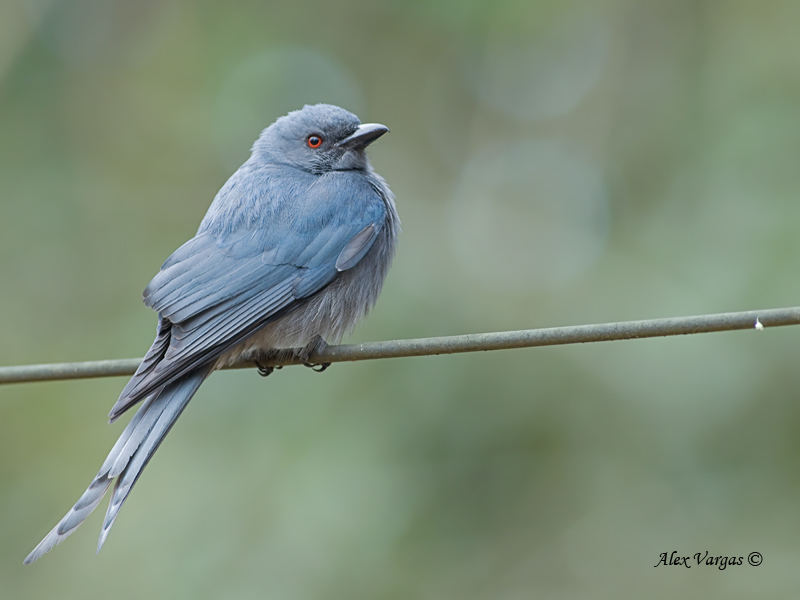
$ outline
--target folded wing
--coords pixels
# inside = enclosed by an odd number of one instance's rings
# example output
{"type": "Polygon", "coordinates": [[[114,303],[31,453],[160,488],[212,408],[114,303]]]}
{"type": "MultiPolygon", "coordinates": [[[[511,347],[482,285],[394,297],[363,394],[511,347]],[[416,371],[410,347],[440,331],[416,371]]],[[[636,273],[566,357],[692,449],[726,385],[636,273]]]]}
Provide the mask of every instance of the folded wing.
{"type": "Polygon", "coordinates": [[[314,217],[312,227],[303,227],[294,220],[279,215],[268,225],[252,223],[222,234],[205,231],[186,243],[169,258],[144,292],[144,303],[160,314],[156,340],[137,371],[125,388],[109,415],[112,422],[133,405],[167,384],[212,361],[299,302],[324,288],[342,271],[354,267],[371,247],[386,218],[382,200],[368,187],[373,197],[343,208],[328,201],[314,217]]]}

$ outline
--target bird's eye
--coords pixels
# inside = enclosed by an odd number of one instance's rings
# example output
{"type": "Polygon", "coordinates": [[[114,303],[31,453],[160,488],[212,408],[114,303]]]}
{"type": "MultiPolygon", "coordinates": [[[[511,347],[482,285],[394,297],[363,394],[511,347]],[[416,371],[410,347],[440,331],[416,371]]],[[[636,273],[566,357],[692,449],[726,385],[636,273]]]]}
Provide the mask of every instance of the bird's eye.
{"type": "Polygon", "coordinates": [[[323,138],[317,135],[311,135],[307,140],[307,144],[310,148],[315,149],[321,146],[323,142],[323,138]]]}

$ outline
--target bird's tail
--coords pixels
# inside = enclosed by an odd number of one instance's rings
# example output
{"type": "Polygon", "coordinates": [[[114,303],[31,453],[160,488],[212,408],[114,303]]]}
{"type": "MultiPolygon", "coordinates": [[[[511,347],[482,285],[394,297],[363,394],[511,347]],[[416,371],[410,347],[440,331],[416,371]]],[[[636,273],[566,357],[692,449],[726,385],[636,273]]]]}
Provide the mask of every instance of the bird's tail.
{"type": "Polygon", "coordinates": [[[97,475],[81,497],[65,516],[32,551],[24,561],[25,565],[33,563],[72,533],[95,509],[113,481],[115,484],[98,543],[99,552],[113,524],[122,505],[150,459],[203,381],[211,372],[213,364],[200,368],[167,385],[159,391],[147,398],[129,423],[112,449],[97,475]]]}

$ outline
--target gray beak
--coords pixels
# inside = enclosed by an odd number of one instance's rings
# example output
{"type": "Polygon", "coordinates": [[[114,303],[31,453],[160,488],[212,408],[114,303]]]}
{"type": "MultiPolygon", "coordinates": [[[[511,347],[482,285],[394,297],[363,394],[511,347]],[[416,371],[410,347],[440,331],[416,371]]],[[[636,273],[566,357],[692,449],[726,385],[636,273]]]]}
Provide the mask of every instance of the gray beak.
{"type": "Polygon", "coordinates": [[[382,124],[370,123],[360,125],[356,131],[351,135],[337,143],[337,147],[348,149],[359,148],[364,148],[390,130],[382,124]]]}

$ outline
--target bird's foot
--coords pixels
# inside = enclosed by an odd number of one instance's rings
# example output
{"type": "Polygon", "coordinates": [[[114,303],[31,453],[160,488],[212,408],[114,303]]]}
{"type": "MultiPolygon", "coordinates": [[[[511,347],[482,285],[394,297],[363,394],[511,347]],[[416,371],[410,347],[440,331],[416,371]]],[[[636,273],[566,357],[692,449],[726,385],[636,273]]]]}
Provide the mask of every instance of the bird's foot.
{"type": "Polygon", "coordinates": [[[283,362],[287,359],[293,357],[297,359],[305,366],[311,368],[317,372],[321,372],[327,369],[331,363],[314,363],[309,360],[312,354],[323,352],[327,345],[321,336],[317,336],[303,347],[299,349],[283,349],[259,350],[251,360],[256,365],[259,375],[266,377],[273,373],[277,369],[281,369],[282,365],[274,366],[268,366],[270,363],[283,362]]]}
{"type": "Polygon", "coordinates": [[[309,359],[312,353],[320,353],[324,351],[327,346],[327,342],[320,336],[316,336],[303,348],[296,352],[296,356],[301,360],[303,365],[317,372],[323,372],[329,367],[331,363],[313,363],[309,361],[309,359]]]}
{"type": "Polygon", "coordinates": [[[258,361],[253,361],[257,368],[258,374],[263,377],[266,377],[270,375],[277,369],[281,369],[283,366],[266,366],[262,364],[258,361]]]}
{"type": "Polygon", "coordinates": [[[279,352],[275,350],[267,351],[261,350],[252,358],[252,362],[256,365],[259,375],[263,377],[266,377],[273,373],[276,369],[281,369],[283,366],[267,366],[280,358],[279,352]]]}

